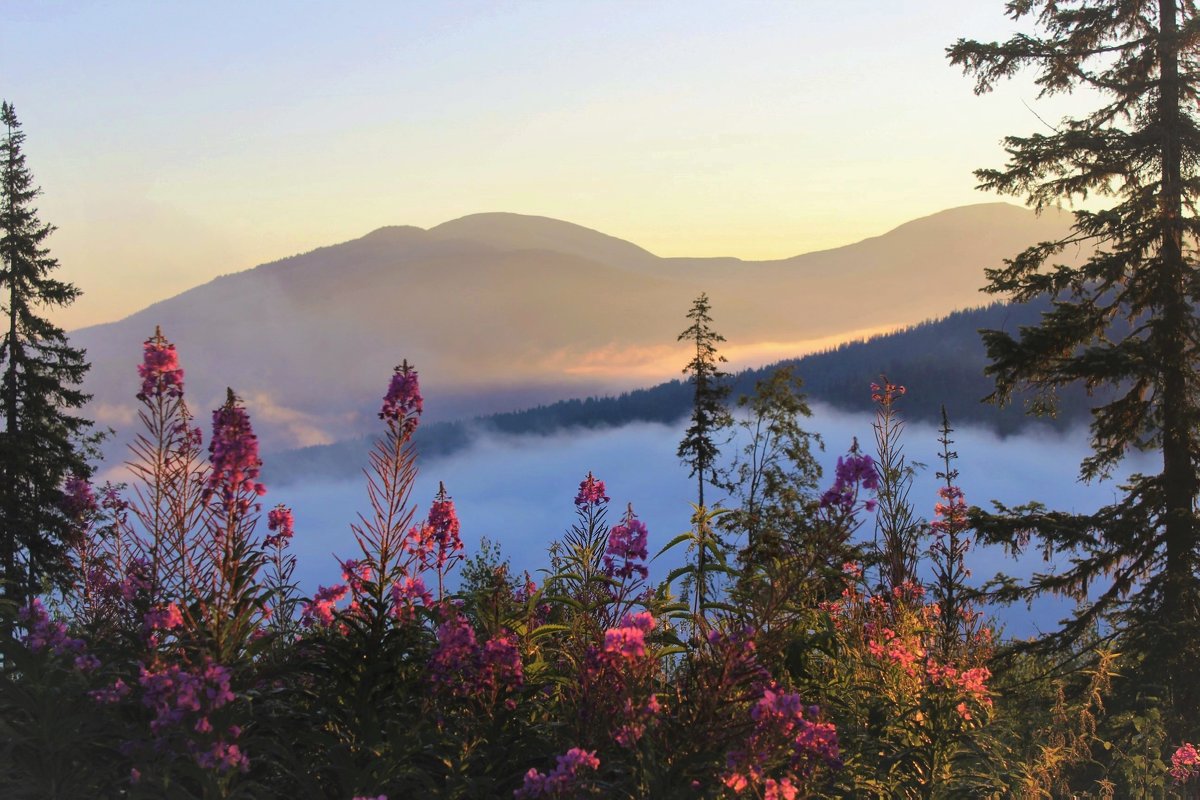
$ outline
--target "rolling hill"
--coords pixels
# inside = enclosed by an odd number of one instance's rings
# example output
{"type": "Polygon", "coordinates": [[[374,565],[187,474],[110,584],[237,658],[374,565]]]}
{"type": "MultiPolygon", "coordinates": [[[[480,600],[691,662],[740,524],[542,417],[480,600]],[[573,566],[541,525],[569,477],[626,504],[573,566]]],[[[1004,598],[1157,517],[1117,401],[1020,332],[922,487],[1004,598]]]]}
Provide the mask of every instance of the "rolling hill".
{"type": "Polygon", "coordinates": [[[142,341],[159,325],[180,350],[192,406],[202,419],[231,386],[245,399],[265,444],[273,449],[335,442],[368,431],[392,366],[406,358],[420,368],[431,422],[511,410],[573,397],[618,392],[670,378],[684,361],[676,337],[692,298],[702,290],[710,294],[716,327],[731,344],[726,351],[735,367],[764,364],[868,333],[894,329],[979,303],[984,270],[1032,243],[1063,236],[1070,222],[1064,213],[1037,216],[1023,208],[997,203],[950,209],[845,247],[765,263],[720,259],[660,258],[635,245],[564,221],[511,214],[476,214],[431,228],[387,227],[355,240],[223,276],[120,320],[72,332],[73,342],[86,348],[94,368],[85,387],[96,396],[90,411],[100,422],[125,431],[134,418],[135,371],[142,341]]]}

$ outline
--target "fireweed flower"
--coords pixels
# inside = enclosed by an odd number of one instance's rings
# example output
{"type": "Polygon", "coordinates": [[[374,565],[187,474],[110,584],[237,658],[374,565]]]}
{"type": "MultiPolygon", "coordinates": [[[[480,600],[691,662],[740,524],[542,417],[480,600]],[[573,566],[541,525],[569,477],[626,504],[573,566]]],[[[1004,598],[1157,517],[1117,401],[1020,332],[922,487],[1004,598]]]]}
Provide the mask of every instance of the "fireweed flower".
{"type": "Polygon", "coordinates": [[[650,612],[643,611],[632,615],[627,615],[622,619],[620,627],[605,631],[603,650],[607,653],[616,653],[628,659],[636,659],[646,656],[645,635],[655,627],[655,620],[650,612]]]}
{"type": "Polygon", "coordinates": [[[338,585],[331,587],[319,586],[311,601],[303,606],[301,612],[301,624],[306,627],[316,624],[322,627],[327,627],[332,624],[336,609],[336,603],[346,597],[350,590],[347,585],[338,585]]]}
{"type": "Polygon", "coordinates": [[[636,574],[643,580],[648,577],[648,569],[645,564],[648,557],[648,532],[644,523],[637,519],[630,508],[624,520],[610,530],[603,566],[606,575],[611,578],[629,579],[636,574]]]}
{"type": "Polygon", "coordinates": [[[576,747],[557,757],[557,766],[548,774],[543,774],[532,768],[526,773],[523,787],[514,791],[514,798],[564,798],[572,796],[584,770],[595,770],[599,768],[600,762],[593,751],[587,751],[576,747]]]}
{"type": "MultiPolygon", "coordinates": [[[[515,637],[504,631],[481,646],[477,642],[474,630],[465,616],[455,613],[438,627],[438,646],[430,660],[429,668],[430,680],[438,690],[450,696],[480,700],[485,703],[491,703],[523,685],[523,665],[515,637]]],[[[510,698],[505,698],[506,707],[515,708],[515,701],[510,698]]]]}
{"type": "Polygon", "coordinates": [[[943,502],[938,502],[935,506],[935,512],[939,518],[930,524],[932,529],[938,532],[958,531],[967,528],[967,508],[962,489],[956,486],[943,486],[937,491],[943,502]]]}
{"type": "Polygon", "coordinates": [[[1169,773],[1175,782],[1181,784],[1189,782],[1200,777],[1200,754],[1191,743],[1186,743],[1175,751],[1171,758],[1171,769],[1169,773]]]}
{"type": "Polygon", "coordinates": [[[279,504],[268,512],[268,530],[273,532],[263,540],[263,546],[267,548],[279,546],[285,548],[294,535],[294,519],[292,510],[283,504],[279,504]]]}
{"type": "Polygon", "coordinates": [[[814,706],[805,706],[798,694],[778,692],[771,688],[765,688],[761,697],[749,710],[754,725],[743,746],[727,756],[728,771],[723,778],[723,784],[739,793],[752,786],[761,785],[776,797],[796,797],[793,780],[806,778],[822,767],[836,770],[842,766],[836,730],[831,723],[816,721],[820,710],[814,706]],[[768,777],[766,772],[781,768],[786,773],[782,779],[768,777]]]}
{"type": "Polygon", "coordinates": [[[393,603],[390,613],[398,622],[409,622],[416,618],[416,608],[433,606],[433,597],[426,587],[422,578],[406,576],[399,581],[393,583],[390,589],[393,603]]]}
{"type": "Polygon", "coordinates": [[[460,525],[452,499],[446,492],[444,485],[440,483],[438,492],[432,504],[428,517],[429,535],[436,550],[436,566],[440,571],[452,557],[464,549],[460,536],[460,525]]]}
{"type": "MultiPolygon", "coordinates": [[[[838,458],[833,485],[823,494],[820,500],[821,508],[847,514],[853,510],[860,489],[874,491],[878,489],[878,473],[874,460],[867,454],[858,452],[857,440],[847,455],[838,458]]],[[[875,500],[867,500],[863,505],[868,514],[875,509],[875,500]]]]}
{"type": "Polygon", "coordinates": [[[259,454],[257,437],[253,432],[247,412],[230,388],[225,404],[213,412],[213,432],[209,447],[211,468],[205,492],[205,501],[215,495],[220,496],[222,504],[244,514],[249,510],[250,502],[247,495],[265,495],[265,487],[256,481],[262,464],[259,454]]]}
{"type": "Polygon", "coordinates": [[[188,749],[199,766],[206,769],[247,771],[249,764],[247,758],[234,741],[241,735],[241,728],[232,725],[205,743],[194,738],[195,733],[207,738],[213,734],[212,713],[235,701],[236,697],[231,688],[231,671],[224,666],[207,659],[204,664],[188,669],[175,664],[153,669],[141,666],[138,682],[142,692],[142,704],[155,714],[149,726],[157,739],[156,745],[162,747],[169,736],[180,734],[186,737],[188,749]]]}
{"type": "Polygon", "coordinates": [[[99,510],[99,505],[92,486],[86,477],[75,475],[65,481],[60,505],[63,511],[71,518],[76,520],[85,519],[99,510]]]}
{"type": "Polygon", "coordinates": [[[423,409],[423,399],[420,393],[417,371],[405,361],[396,367],[383,401],[378,417],[391,423],[400,423],[403,434],[407,439],[416,428],[423,409]]]}
{"type": "Polygon", "coordinates": [[[18,618],[26,628],[26,632],[21,638],[22,642],[33,654],[48,650],[58,657],[68,654],[82,655],[86,644],[82,639],[73,638],[68,635],[66,623],[50,619],[49,615],[41,601],[34,597],[29,603],[18,612],[18,618]]]}
{"type": "Polygon", "coordinates": [[[580,709],[586,723],[607,732],[619,746],[627,748],[634,746],[644,733],[646,725],[660,710],[660,705],[652,690],[652,678],[657,668],[657,660],[647,647],[645,637],[656,625],[653,615],[645,611],[623,617],[619,626],[605,631],[601,644],[588,648],[580,678],[580,709]]]}
{"type": "Polygon", "coordinates": [[[167,341],[161,334],[161,329],[156,327],[155,335],[144,342],[143,364],[138,365],[139,376],[142,380],[142,387],[136,398],[144,402],[153,397],[182,397],[184,372],[179,365],[175,345],[167,341]]]}
{"type": "Polygon", "coordinates": [[[578,492],[574,502],[578,508],[585,509],[589,506],[600,506],[608,503],[610,499],[606,492],[606,488],[604,482],[595,478],[590,470],[585,479],[580,483],[578,492]]]}
{"type": "Polygon", "coordinates": [[[184,621],[179,607],[173,602],[165,606],[152,609],[143,616],[143,635],[149,635],[156,631],[168,631],[182,626],[184,621]]]}

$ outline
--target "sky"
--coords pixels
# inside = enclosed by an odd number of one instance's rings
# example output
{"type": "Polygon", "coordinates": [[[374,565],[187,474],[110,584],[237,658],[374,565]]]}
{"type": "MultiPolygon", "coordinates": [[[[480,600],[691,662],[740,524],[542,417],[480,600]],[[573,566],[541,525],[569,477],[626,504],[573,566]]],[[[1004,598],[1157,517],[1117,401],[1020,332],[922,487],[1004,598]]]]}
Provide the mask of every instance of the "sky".
{"type": "Polygon", "coordinates": [[[49,246],[84,297],[54,318],[68,329],[119,318],[212,278],[400,223],[426,227],[482,211],[510,211],[565,219],[634,242],[661,256],[783,257],[850,243],[949,207],[1001,199],[976,191],[972,170],[1003,165],[1002,136],[1030,133],[1071,108],[1059,100],[1038,101],[1036,87],[1022,79],[982,98],[943,53],[957,38],[1003,39],[1015,29],[1000,0],[862,0],[771,2],[642,1],[466,2],[255,0],[166,3],[157,0],[6,0],[0,36],[0,95],[14,104],[26,132],[28,162],[42,190],[40,217],[59,228],[49,246]]]}

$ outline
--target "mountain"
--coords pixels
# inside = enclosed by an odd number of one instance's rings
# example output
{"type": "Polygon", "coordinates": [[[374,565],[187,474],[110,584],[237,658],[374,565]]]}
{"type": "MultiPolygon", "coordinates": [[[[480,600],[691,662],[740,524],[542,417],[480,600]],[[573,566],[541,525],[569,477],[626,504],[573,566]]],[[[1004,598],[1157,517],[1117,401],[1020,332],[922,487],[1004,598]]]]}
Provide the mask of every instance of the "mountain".
{"type": "MultiPolygon", "coordinates": [[[[1086,425],[1090,420],[1089,409],[1106,396],[1101,392],[1091,399],[1080,386],[1065,387],[1058,392],[1056,417],[1036,419],[1026,415],[1022,396],[1003,408],[981,401],[993,389],[993,381],[983,374],[988,359],[978,333],[980,329],[1016,330],[1036,323],[1050,304],[1041,301],[1022,305],[996,304],[957,312],[898,331],[801,357],[739,372],[731,378],[733,398],[753,393],[756,381],[764,379],[781,366],[790,365],[803,380],[806,398],[847,411],[874,411],[869,386],[883,375],[909,389],[896,405],[903,419],[938,424],[944,406],[954,427],[969,425],[1011,435],[1037,425],[1061,428],[1086,425]]],[[[612,396],[578,398],[462,421],[433,423],[417,429],[417,448],[424,458],[447,455],[467,447],[480,433],[522,436],[546,436],[570,430],[609,428],[640,422],[676,423],[690,414],[694,388],[679,379],[612,396]]],[[[323,446],[308,447],[277,454],[265,466],[273,483],[282,484],[305,479],[340,479],[357,475],[373,442],[371,434],[323,446]]]]}
{"type": "Polygon", "coordinates": [[[431,228],[386,227],[354,240],[223,276],[115,322],[74,331],[71,340],[86,349],[93,366],[86,388],[95,395],[91,411],[100,422],[125,430],[133,422],[137,363],[143,341],[159,326],[177,344],[188,378],[188,397],[200,417],[220,402],[227,384],[243,396],[267,447],[324,444],[368,431],[392,367],[406,358],[420,369],[431,422],[518,408],[570,397],[619,391],[674,376],[686,358],[676,340],[692,298],[702,290],[710,294],[716,328],[731,344],[726,351],[735,365],[759,364],[817,349],[821,344],[905,325],[978,303],[983,270],[1035,242],[1061,237],[1070,225],[1067,214],[1050,212],[1041,216],[1003,203],[946,210],[853,245],[776,261],[662,258],[623,240],[559,220],[511,214],[476,214],[431,228]]]}

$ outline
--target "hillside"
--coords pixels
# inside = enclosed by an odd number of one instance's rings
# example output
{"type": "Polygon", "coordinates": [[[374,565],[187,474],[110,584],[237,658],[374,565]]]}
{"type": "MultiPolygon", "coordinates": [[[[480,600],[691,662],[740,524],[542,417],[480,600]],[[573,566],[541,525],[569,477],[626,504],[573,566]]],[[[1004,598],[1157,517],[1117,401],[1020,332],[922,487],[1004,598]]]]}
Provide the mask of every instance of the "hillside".
{"type": "Polygon", "coordinates": [[[987,204],[943,211],[853,245],[778,261],[748,262],[729,259],[660,258],[632,244],[570,223],[513,214],[477,214],[431,228],[387,227],[356,240],[227,275],[147,308],[121,321],[75,331],[71,339],[86,349],[94,368],[85,387],[96,396],[91,411],[100,422],[124,430],[133,419],[134,367],[143,341],[159,325],[180,350],[192,405],[203,418],[231,386],[245,399],[265,443],[274,448],[331,443],[370,430],[374,404],[393,365],[406,358],[420,368],[432,420],[446,420],[532,406],[572,397],[619,392],[671,378],[681,362],[676,337],[692,298],[702,290],[710,294],[717,329],[732,343],[727,352],[735,366],[751,366],[813,351],[824,343],[908,325],[978,303],[983,271],[1031,243],[1061,236],[1068,222],[1062,213],[1042,216],[1005,204],[987,204]]]}

